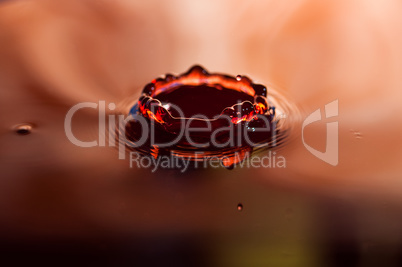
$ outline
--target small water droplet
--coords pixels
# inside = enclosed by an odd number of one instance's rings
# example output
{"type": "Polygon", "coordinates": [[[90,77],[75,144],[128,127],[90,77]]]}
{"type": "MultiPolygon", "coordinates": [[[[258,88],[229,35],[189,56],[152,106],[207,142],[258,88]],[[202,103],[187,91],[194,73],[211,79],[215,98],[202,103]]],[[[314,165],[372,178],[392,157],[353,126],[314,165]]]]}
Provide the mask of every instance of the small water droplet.
{"type": "Polygon", "coordinates": [[[258,84],[254,84],[253,87],[254,90],[256,95],[258,95],[262,96],[267,97],[267,89],[264,85],[258,84]]]}
{"type": "Polygon", "coordinates": [[[362,139],[362,135],[361,132],[351,129],[350,131],[354,136],[356,139],[362,139]]]}
{"type": "Polygon", "coordinates": [[[169,73],[167,74],[165,74],[165,79],[168,83],[169,82],[173,80],[177,78],[173,75],[169,73]]]}
{"type": "Polygon", "coordinates": [[[242,211],[243,209],[243,205],[244,204],[240,203],[237,205],[237,209],[238,211],[242,211]]]}
{"type": "Polygon", "coordinates": [[[195,65],[191,67],[186,74],[188,75],[190,74],[195,75],[199,74],[197,75],[207,75],[208,73],[202,66],[198,65],[195,65]]]}
{"type": "Polygon", "coordinates": [[[155,78],[155,82],[153,81],[145,86],[142,92],[144,94],[148,96],[152,96],[155,90],[155,86],[156,80],[155,78]]]}
{"type": "Polygon", "coordinates": [[[26,124],[22,124],[15,126],[15,132],[20,135],[27,135],[31,133],[33,126],[31,124],[25,123],[26,124]]]}
{"type": "Polygon", "coordinates": [[[243,78],[242,77],[241,75],[237,75],[236,78],[237,81],[239,81],[243,78]]]}

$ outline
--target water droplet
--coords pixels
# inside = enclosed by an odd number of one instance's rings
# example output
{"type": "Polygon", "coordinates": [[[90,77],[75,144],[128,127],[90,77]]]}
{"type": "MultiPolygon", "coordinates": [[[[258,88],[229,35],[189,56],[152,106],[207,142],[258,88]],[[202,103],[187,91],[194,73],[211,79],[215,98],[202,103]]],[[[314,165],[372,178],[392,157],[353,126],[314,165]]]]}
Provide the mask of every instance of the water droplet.
{"type": "Polygon", "coordinates": [[[241,212],[243,209],[243,204],[241,203],[240,202],[237,206],[237,210],[241,212]]]}
{"type": "Polygon", "coordinates": [[[256,95],[255,98],[254,102],[255,102],[254,106],[255,106],[256,113],[261,114],[265,114],[267,112],[268,108],[268,103],[265,97],[259,96],[261,95],[256,95]]]}
{"type": "Polygon", "coordinates": [[[267,88],[263,85],[259,84],[255,84],[254,83],[253,88],[255,92],[255,95],[258,95],[262,96],[267,97],[267,88]]]}
{"type": "Polygon", "coordinates": [[[169,82],[173,80],[177,78],[173,75],[171,74],[170,74],[165,74],[165,79],[168,83],[169,82]]]}
{"type": "MultiPolygon", "coordinates": [[[[142,92],[144,92],[142,93],[148,96],[152,96],[155,90],[155,85],[152,81],[152,83],[147,84],[144,88],[142,92]]],[[[156,80],[155,81],[156,83],[156,80]]]]}
{"type": "Polygon", "coordinates": [[[15,132],[20,135],[27,135],[31,133],[33,126],[31,124],[25,123],[27,124],[22,124],[15,126],[15,132]]]}
{"type": "Polygon", "coordinates": [[[195,65],[191,67],[186,74],[186,75],[190,75],[189,74],[197,76],[198,75],[207,75],[208,73],[202,66],[198,65],[195,65]]]}
{"type": "Polygon", "coordinates": [[[237,81],[239,81],[243,78],[242,77],[241,75],[237,75],[236,78],[237,81]]]}
{"type": "Polygon", "coordinates": [[[362,135],[361,132],[351,129],[350,131],[354,136],[356,139],[362,139],[362,135]]]}

